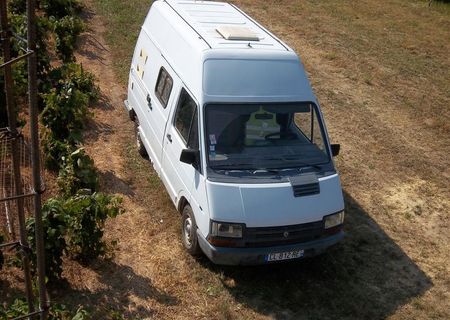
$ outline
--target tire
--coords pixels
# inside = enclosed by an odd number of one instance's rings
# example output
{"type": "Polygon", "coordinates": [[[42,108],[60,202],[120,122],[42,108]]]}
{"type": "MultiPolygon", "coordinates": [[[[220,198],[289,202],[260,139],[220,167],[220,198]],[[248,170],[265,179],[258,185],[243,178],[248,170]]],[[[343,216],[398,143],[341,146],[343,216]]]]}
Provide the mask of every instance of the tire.
{"type": "Polygon", "coordinates": [[[189,254],[193,256],[198,256],[202,253],[198,243],[197,232],[197,227],[192,209],[188,203],[183,209],[182,214],[182,219],[181,232],[182,242],[184,247],[189,254]]]}
{"type": "Polygon", "coordinates": [[[137,118],[136,118],[134,123],[135,125],[135,141],[137,148],[138,152],[142,157],[147,158],[148,158],[148,154],[142,141],[140,137],[138,128],[139,126],[139,122],[137,118]]]}

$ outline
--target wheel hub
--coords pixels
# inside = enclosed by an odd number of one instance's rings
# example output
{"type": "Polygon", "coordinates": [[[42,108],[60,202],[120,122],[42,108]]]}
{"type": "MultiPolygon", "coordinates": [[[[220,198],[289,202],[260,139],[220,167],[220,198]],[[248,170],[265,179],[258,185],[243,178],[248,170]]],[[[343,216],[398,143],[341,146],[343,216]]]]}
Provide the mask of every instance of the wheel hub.
{"type": "Polygon", "coordinates": [[[191,236],[192,230],[192,222],[191,218],[186,218],[184,222],[184,237],[187,245],[190,246],[191,246],[192,242],[192,234],[191,236]]]}

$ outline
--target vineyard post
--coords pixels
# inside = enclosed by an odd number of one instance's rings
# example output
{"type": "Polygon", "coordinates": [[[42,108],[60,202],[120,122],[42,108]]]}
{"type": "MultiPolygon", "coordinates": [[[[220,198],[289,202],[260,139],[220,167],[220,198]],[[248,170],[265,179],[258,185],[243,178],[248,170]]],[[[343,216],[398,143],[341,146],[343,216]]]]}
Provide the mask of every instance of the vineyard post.
{"type": "Polygon", "coordinates": [[[27,35],[28,51],[33,52],[28,58],[28,84],[31,145],[32,175],[32,180],[34,192],[34,206],[35,228],[37,264],[39,296],[39,304],[41,312],[40,316],[41,320],[45,320],[48,312],[49,304],[47,297],[45,281],[45,266],[44,243],[41,203],[42,186],[40,172],[39,140],[38,123],[37,88],[37,63],[36,40],[36,20],[35,16],[36,4],[36,0],[27,0],[27,35]]]}

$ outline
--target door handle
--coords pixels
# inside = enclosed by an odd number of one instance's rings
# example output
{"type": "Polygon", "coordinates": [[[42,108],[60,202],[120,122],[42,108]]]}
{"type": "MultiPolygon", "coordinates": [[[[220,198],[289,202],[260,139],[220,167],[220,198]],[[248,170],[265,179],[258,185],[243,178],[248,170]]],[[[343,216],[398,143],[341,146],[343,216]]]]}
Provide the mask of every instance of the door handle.
{"type": "Polygon", "coordinates": [[[166,136],[169,142],[172,143],[172,139],[171,134],[167,134],[166,136]]]}
{"type": "Polygon", "coordinates": [[[150,95],[148,93],[146,98],[149,109],[152,110],[151,99],[150,95]]]}

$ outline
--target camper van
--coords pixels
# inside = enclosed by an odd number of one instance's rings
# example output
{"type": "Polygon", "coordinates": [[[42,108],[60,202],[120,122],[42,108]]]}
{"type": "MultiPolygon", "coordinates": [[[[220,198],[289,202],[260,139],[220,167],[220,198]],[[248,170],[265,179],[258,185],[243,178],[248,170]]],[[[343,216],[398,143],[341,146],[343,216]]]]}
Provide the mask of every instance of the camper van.
{"type": "Polygon", "coordinates": [[[233,4],[209,1],[167,0],[154,1],[143,25],[135,49],[129,74],[128,95],[124,105],[135,126],[137,148],[142,155],[148,156],[181,217],[181,241],[186,250],[193,255],[205,254],[212,262],[225,265],[263,264],[314,256],[343,239],[344,203],[339,177],[332,158],[339,153],[339,145],[331,145],[320,108],[299,58],[292,49],[233,4]]]}

